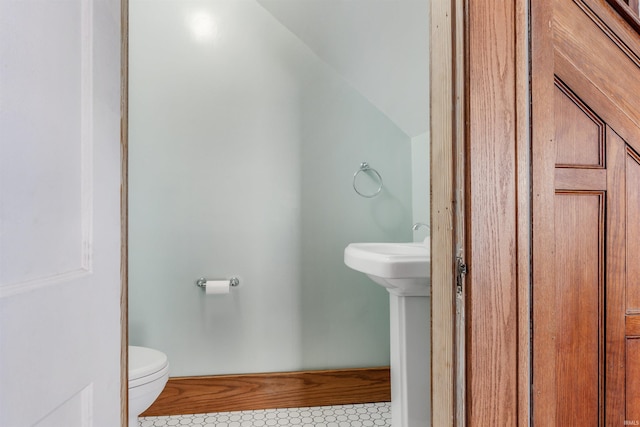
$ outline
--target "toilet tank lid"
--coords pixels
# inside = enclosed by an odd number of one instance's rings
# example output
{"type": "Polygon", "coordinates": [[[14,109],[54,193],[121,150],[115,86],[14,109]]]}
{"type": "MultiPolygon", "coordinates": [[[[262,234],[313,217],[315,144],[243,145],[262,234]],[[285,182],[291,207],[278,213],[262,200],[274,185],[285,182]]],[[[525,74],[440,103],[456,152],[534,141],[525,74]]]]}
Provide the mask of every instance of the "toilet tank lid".
{"type": "Polygon", "coordinates": [[[128,346],[128,367],[129,381],[149,375],[159,371],[167,365],[168,361],[167,356],[163,353],[157,350],[143,347],[133,346],[128,346]]]}

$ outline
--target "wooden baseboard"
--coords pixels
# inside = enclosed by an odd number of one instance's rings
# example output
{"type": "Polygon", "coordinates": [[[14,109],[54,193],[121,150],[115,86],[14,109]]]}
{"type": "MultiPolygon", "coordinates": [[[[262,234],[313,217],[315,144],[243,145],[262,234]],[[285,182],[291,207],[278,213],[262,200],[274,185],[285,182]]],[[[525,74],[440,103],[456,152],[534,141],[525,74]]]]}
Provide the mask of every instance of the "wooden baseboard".
{"type": "Polygon", "coordinates": [[[333,405],[390,401],[390,367],[351,369],[276,373],[170,378],[163,392],[150,408],[140,416],[159,416],[248,410],[333,405]]]}

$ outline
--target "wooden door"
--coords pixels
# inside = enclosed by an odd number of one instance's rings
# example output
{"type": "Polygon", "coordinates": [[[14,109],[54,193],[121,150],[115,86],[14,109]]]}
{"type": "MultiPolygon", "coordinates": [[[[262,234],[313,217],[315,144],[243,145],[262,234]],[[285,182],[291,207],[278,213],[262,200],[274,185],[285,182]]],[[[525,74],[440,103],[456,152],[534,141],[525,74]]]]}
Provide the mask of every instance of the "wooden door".
{"type": "Polygon", "coordinates": [[[120,208],[120,0],[98,1],[92,0],[26,1],[0,0],[0,425],[4,427],[116,426],[121,424],[121,411],[120,208]]]}
{"type": "Polygon", "coordinates": [[[602,0],[554,0],[532,3],[532,162],[533,266],[532,289],[532,420],[534,426],[597,425],[617,426],[640,424],[640,85],[640,37],[612,6],[602,0]]]}

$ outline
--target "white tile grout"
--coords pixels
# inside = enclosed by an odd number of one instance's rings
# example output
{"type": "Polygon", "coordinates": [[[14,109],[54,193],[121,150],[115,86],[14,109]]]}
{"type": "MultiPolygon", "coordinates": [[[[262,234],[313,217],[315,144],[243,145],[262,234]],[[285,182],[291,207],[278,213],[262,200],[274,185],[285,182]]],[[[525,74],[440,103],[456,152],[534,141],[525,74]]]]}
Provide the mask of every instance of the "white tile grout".
{"type": "Polygon", "coordinates": [[[389,402],[376,403],[313,407],[272,409],[262,410],[167,416],[161,417],[140,417],[139,422],[139,427],[158,427],[171,426],[194,427],[264,427],[268,426],[321,427],[373,427],[380,426],[391,427],[391,411],[389,402]]]}

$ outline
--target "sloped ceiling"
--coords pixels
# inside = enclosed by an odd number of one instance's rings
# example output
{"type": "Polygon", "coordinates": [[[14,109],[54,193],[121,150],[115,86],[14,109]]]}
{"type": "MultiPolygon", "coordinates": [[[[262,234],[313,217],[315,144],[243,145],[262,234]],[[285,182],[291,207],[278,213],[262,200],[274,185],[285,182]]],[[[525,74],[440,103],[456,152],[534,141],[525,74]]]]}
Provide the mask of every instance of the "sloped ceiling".
{"type": "Polygon", "coordinates": [[[429,108],[428,81],[429,29],[428,0],[257,0],[261,5],[301,40],[324,61],[331,66],[356,89],[411,137],[427,132],[429,108]]]}

